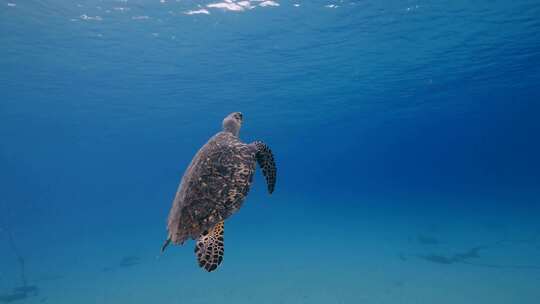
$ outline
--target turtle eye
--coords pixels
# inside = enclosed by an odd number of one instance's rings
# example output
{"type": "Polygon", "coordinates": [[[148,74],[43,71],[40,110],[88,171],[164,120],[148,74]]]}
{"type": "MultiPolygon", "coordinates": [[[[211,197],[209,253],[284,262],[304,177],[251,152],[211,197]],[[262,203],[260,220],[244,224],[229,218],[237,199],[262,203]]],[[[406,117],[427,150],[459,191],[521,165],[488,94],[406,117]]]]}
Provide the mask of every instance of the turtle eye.
{"type": "Polygon", "coordinates": [[[243,117],[242,113],[237,113],[235,116],[235,118],[241,121],[242,121],[243,117]]]}

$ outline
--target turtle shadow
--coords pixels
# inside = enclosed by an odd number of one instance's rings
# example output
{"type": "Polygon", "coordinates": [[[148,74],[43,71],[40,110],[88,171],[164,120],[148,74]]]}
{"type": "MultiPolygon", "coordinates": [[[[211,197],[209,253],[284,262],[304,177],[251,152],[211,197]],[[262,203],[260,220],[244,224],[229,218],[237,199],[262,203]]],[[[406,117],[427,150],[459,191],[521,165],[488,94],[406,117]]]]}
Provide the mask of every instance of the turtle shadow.
{"type": "Polygon", "coordinates": [[[10,303],[18,301],[24,300],[30,297],[39,295],[39,288],[35,285],[22,285],[24,286],[14,287],[10,293],[0,294],[0,303],[10,303]]]}
{"type": "Polygon", "coordinates": [[[422,234],[421,234],[416,237],[416,241],[421,244],[424,245],[439,245],[440,243],[439,239],[438,239],[434,237],[422,234]]]}
{"type": "Polygon", "coordinates": [[[119,269],[128,268],[141,264],[141,258],[137,256],[124,256],[115,264],[111,266],[104,267],[102,270],[104,272],[108,272],[113,271],[119,269]]]}
{"type": "Polygon", "coordinates": [[[540,270],[540,265],[535,265],[509,264],[493,264],[477,262],[472,259],[477,259],[481,257],[479,253],[493,246],[476,246],[464,252],[460,252],[452,254],[446,255],[439,254],[415,255],[417,258],[433,263],[445,265],[455,264],[460,263],[475,266],[499,269],[511,269],[534,270],[540,270]]]}
{"type": "Polygon", "coordinates": [[[467,262],[471,259],[480,258],[479,252],[487,248],[486,246],[476,246],[464,252],[461,252],[448,255],[433,254],[421,255],[415,255],[419,258],[429,262],[440,264],[446,264],[463,263],[467,262]]]}
{"type": "Polygon", "coordinates": [[[136,256],[126,256],[121,259],[119,263],[119,267],[123,268],[130,267],[137,265],[141,263],[141,261],[140,257],[136,256]]]}

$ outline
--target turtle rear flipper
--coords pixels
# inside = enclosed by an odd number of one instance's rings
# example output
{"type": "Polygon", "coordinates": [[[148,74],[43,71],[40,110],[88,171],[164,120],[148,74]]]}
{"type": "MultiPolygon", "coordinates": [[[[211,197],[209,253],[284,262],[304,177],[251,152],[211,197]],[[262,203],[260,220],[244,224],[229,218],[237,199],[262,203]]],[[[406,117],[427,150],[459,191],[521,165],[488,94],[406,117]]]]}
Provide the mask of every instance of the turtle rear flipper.
{"type": "Polygon", "coordinates": [[[224,250],[224,222],[222,221],[217,224],[212,228],[207,231],[204,231],[202,235],[197,239],[195,250],[199,266],[210,272],[216,269],[218,265],[222,262],[223,258],[224,250]]]}
{"type": "Polygon", "coordinates": [[[268,191],[270,194],[274,191],[276,180],[276,166],[272,152],[270,148],[264,143],[260,141],[255,141],[254,143],[256,147],[256,159],[258,163],[262,170],[267,182],[268,191]]]}

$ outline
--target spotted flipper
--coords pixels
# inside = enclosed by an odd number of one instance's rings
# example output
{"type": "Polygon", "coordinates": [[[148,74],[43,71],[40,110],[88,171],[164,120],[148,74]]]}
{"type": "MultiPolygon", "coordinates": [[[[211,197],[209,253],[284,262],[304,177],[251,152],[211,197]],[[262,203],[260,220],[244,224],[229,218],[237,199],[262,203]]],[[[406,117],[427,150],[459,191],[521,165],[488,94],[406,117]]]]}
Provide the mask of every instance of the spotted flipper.
{"type": "Polygon", "coordinates": [[[262,170],[267,182],[268,192],[271,194],[274,190],[275,185],[276,181],[276,167],[273,155],[271,149],[264,143],[260,141],[254,142],[257,150],[256,155],[256,159],[258,163],[262,170]]]}
{"type": "Polygon", "coordinates": [[[210,272],[216,269],[218,265],[222,262],[223,258],[224,250],[224,222],[222,221],[217,224],[212,228],[204,232],[197,240],[195,250],[199,266],[210,272]]]}

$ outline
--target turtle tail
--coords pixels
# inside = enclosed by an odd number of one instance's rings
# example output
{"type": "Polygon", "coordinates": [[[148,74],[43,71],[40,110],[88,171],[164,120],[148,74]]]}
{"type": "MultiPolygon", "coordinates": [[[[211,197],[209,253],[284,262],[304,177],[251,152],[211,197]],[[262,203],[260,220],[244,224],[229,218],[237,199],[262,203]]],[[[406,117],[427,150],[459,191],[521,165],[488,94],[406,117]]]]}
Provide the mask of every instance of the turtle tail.
{"type": "Polygon", "coordinates": [[[203,268],[209,272],[214,271],[221,263],[223,259],[224,249],[224,223],[225,222],[221,221],[212,228],[204,232],[197,240],[195,250],[199,266],[203,268]]]}
{"type": "Polygon", "coordinates": [[[170,243],[171,242],[171,238],[170,237],[166,239],[161,248],[161,253],[163,253],[170,243]]]}

